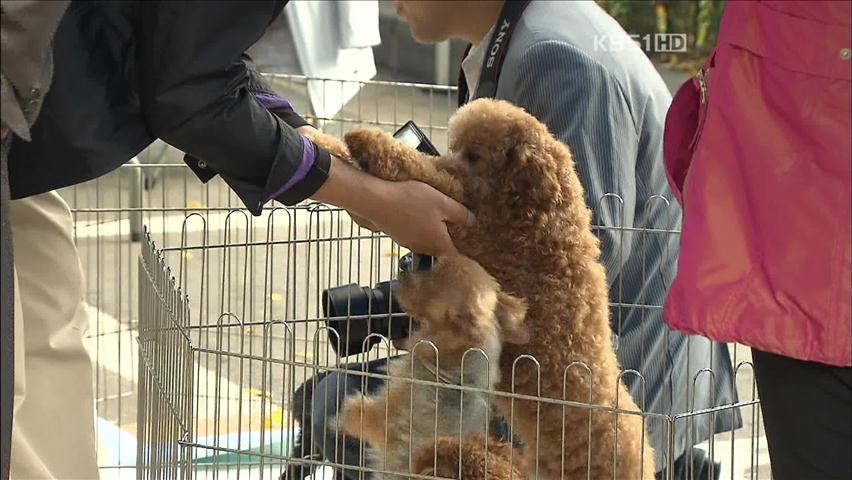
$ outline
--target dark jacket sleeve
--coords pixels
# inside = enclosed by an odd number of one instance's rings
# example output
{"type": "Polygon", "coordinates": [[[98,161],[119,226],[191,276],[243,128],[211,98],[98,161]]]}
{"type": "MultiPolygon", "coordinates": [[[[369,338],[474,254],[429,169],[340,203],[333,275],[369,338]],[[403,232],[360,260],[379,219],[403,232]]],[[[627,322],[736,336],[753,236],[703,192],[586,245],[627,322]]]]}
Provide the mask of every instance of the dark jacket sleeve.
{"type": "Polygon", "coordinates": [[[249,91],[271,112],[294,129],[311,124],[296,112],[292,104],[287,100],[279,96],[264,78],[261,76],[252,60],[248,54],[243,54],[242,58],[247,65],[250,76],[248,86],[249,91]]]}
{"type": "Polygon", "coordinates": [[[172,1],[168,2],[141,2],[137,38],[137,65],[141,107],[146,123],[152,134],[187,153],[187,161],[204,181],[219,173],[252,213],[258,215],[264,204],[273,198],[291,206],[312,195],[326,179],[330,163],[329,154],[295,131],[292,125],[300,123],[288,102],[274,95],[251,67],[244,52],[259,39],[280,10],[281,2],[268,0],[235,2],[172,1]],[[281,112],[280,118],[269,110],[281,112]]]}

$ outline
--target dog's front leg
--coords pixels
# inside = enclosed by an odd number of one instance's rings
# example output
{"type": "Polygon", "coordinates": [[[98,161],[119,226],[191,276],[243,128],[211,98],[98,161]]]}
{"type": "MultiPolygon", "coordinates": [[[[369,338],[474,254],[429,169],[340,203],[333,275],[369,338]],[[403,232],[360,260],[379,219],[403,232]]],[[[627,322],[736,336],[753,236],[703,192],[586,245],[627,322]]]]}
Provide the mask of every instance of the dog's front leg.
{"type": "Polygon", "coordinates": [[[428,156],[404,144],[387,133],[377,129],[356,128],[346,134],[344,138],[352,158],[361,168],[375,176],[389,181],[401,181],[414,180],[426,183],[457,201],[463,202],[463,180],[460,169],[451,172],[447,167],[451,162],[447,159],[428,156]]]}
{"type": "Polygon", "coordinates": [[[383,395],[367,397],[359,393],[349,397],[345,400],[340,419],[340,427],[345,434],[359,438],[377,448],[384,449],[386,436],[385,427],[386,397],[383,395]]]}
{"type": "Polygon", "coordinates": [[[344,141],[335,137],[315,129],[308,128],[301,131],[305,137],[314,142],[317,146],[346,163],[350,164],[357,167],[357,164],[353,161],[346,145],[344,141]]]}
{"type": "Polygon", "coordinates": [[[470,480],[509,480],[526,480],[528,477],[522,473],[526,465],[521,453],[508,444],[489,437],[487,448],[485,437],[478,435],[461,439],[451,436],[438,438],[435,443],[427,442],[415,452],[412,462],[412,472],[444,478],[470,480]]]}

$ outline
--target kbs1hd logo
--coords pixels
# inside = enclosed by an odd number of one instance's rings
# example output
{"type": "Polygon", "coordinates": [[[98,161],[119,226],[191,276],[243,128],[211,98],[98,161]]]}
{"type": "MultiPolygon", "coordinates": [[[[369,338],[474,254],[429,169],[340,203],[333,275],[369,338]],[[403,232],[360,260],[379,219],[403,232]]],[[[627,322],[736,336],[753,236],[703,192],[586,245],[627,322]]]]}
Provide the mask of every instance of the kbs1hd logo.
{"type": "Polygon", "coordinates": [[[627,37],[621,36],[596,35],[595,39],[594,46],[595,50],[615,52],[637,47],[648,53],[681,53],[687,51],[687,38],[686,34],[673,33],[658,33],[645,35],[631,34],[627,37]]]}

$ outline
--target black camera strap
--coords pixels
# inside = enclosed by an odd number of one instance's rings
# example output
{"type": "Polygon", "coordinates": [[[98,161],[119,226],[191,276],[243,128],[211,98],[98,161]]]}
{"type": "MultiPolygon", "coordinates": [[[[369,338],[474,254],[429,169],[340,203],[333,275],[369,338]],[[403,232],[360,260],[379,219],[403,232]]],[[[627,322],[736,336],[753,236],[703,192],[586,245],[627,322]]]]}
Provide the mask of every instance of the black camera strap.
{"type": "MultiPolygon", "coordinates": [[[[474,98],[495,97],[503,61],[509,45],[510,40],[515,28],[530,0],[506,0],[489,41],[479,80],[474,98]]],[[[458,105],[461,106],[468,102],[468,89],[463,69],[460,68],[458,83],[458,105]]],[[[466,58],[472,46],[468,45],[462,58],[466,58]]]]}

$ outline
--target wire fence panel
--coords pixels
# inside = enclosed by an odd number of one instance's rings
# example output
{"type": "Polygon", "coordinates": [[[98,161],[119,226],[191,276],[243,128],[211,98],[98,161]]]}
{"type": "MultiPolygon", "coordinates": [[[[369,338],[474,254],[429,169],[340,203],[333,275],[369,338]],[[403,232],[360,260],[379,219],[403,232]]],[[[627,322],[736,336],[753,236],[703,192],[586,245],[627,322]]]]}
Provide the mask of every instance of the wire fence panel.
{"type": "MultiPolygon", "coordinates": [[[[568,418],[572,409],[587,412],[590,424],[592,416],[617,412],[615,423],[639,415],[647,425],[657,423],[671,439],[663,448],[673,448],[675,433],[691,439],[696,422],[707,417],[733,417],[745,411],[745,428],[717,434],[704,446],[712,459],[721,461],[724,478],[767,478],[768,470],[761,462],[759,408],[748,362],[738,363],[733,380],[740,386],[739,400],[723,404],[691,395],[689,409],[669,416],[597,404],[585,397],[567,393],[561,398],[539,397],[492,390],[460,381],[458,387],[430,369],[424,377],[392,377],[388,372],[351,369],[352,364],[404,354],[376,333],[377,344],[364,353],[346,357],[339,356],[342,332],[365,319],[356,315],[333,318],[323,312],[323,291],[347,284],[370,286],[395,277],[402,251],[386,238],[359,228],[342,210],[313,204],[292,208],[272,209],[255,219],[243,211],[193,213],[183,220],[179,244],[161,247],[149,242],[140,261],[141,278],[144,300],[154,303],[140,307],[140,343],[150,345],[140,350],[144,382],[140,383],[140,422],[145,431],[167,435],[144,440],[139,451],[146,478],[170,477],[187,478],[277,478],[289,472],[305,472],[324,479],[339,471],[337,478],[445,478],[390,468],[330,454],[336,447],[315,424],[301,424],[305,416],[325,416],[323,423],[339,429],[341,419],[311,408],[303,383],[315,389],[325,374],[347,372],[359,386],[380,379],[412,391],[401,403],[416,402],[419,395],[446,398],[454,394],[481,396],[492,406],[504,400],[514,403],[512,409],[558,406],[568,418]],[[310,431],[314,439],[299,456],[292,454],[301,428],[310,431]],[[344,330],[330,330],[328,320],[345,320],[344,330]],[[224,216],[221,229],[209,227],[214,218],[224,216]],[[141,416],[155,408],[159,416],[141,416]],[[159,363],[148,356],[171,359],[159,363]]],[[[438,451],[438,422],[454,416],[447,412],[411,410],[402,423],[436,425],[428,442],[438,451]]],[[[566,430],[561,438],[541,440],[565,442],[572,436],[589,437],[582,452],[565,450],[565,455],[593,456],[606,447],[595,442],[590,431],[566,430]]],[[[565,366],[565,375],[595,376],[595,372],[581,361],[565,366]]],[[[707,368],[697,373],[685,387],[693,393],[698,382],[715,380],[715,372],[707,368]]],[[[400,404],[388,401],[379,420],[391,424],[400,404]]],[[[518,369],[539,364],[534,357],[517,359],[518,369]]],[[[334,391],[328,399],[340,409],[346,398],[334,391]]],[[[586,470],[578,476],[565,474],[564,478],[601,478],[586,470]]],[[[687,466],[682,478],[699,478],[700,473],[687,466]]],[[[361,444],[355,455],[368,457],[369,445],[361,444]]],[[[371,322],[390,316],[386,313],[372,313],[371,322]]],[[[536,461],[529,444],[522,450],[536,461]]],[[[417,451],[417,445],[406,443],[402,448],[417,451]]],[[[634,371],[624,371],[621,376],[642,375],[634,371]]],[[[484,438],[488,439],[488,425],[482,424],[484,438]]],[[[706,467],[715,477],[715,464],[706,467]]],[[[434,347],[419,344],[414,350],[434,347]]]]}
{"type": "MultiPolygon", "coordinates": [[[[95,384],[99,459],[103,478],[131,477],[136,464],[137,402],[135,398],[139,367],[136,337],[138,321],[138,259],[145,224],[158,242],[174,245],[179,242],[183,218],[194,212],[225,212],[241,206],[240,201],[219,177],[203,185],[182,162],[182,153],[159,140],[131,161],[115,171],[95,180],[59,191],[72,208],[75,222],[75,238],[87,276],[87,301],[90,314],[90,326],[85,341],[95,364],[94,380],[95,384]]],[[[272,85],[315,125],[332,134],[340,135],[357,125],[377,126],[391,132],[413,118],[439,148],[446,148],[446,121],[455,105],[455,91],[452,87],[381,82],[356,82],[359,93],[332,118],[318,118],[312,115],[307,93],[307,78],[287,75],[266,75],[272,85]]],[[[353,87],[353,82],[331,80],[309,79],[323,84],[323,90],[331,92],[353,87]]],[[[222,229],[225,215],[211,217],[210,227],[222,229]]]]}
{"type": "MultiPolygon", "coordinates": [[[[353,315],[357,290],[349,290],[345,311],[334,317],[342,333],[328,327],[326,290],[341,286],[373,287],[375,299],[396,293],[382,291],[379,284],[396,278],[405,251],[385,237],[360,228],[344,211],[316,203],[287,208],[271,206],[253,218],[218,177],[202,185],[181,161],[181,152],[157,142],[127,165],[102,178],[60,191],[75,214],[75,236],[86,270],[90,325],[86,341],[95,363],[99,451],[102,478],[291,478],[401,478],[391,467],[351,456],[369,457],[371,445],[350,438],[340,445],[318,425],[339,427],[340,419],[314,409],[311,396],[329,374],[346,372],[346,378],[365,389],[381,380],[406,384],[409,391],[444,398],[452,391],[464,398],[484,398],[490,406],[505,400],[522,408],[560,407],[566,417],[578,408],[590,417],[610,408],[585,399],[525,397],[439,379],[390,379],[385,371],[353,371],[353,366],[402,354],[388,338],[392,332],[372,336],[366,353],[341,357],[348,330],[367,321],[389,328],[387,319],[399,317],[368,303],[372,316],[353,315]]],[[[686,367],[687,374],[666,386],[666,396],[684,399],[671,415],[608,411],[617,419],[639,417],[662,441],[657,461],[671,468],[684,443],[696,443],[720,464],[722,479],[770,478],[748,348],[730,344],[730,358],[713,361],[731,363],[727,373],[716,368],[686,367]],[[694,393],[713,382],[730,382],[739,394],[723,401],[694,393]],[[733,431],[702,431],[722,418],[741,425],[733,431]]],[[[455,107],[455,88],[387,82],[360,82],[359,93],[332,118],[307,118],[328,133],[339,136],[355,126],[375,126],[391,132],[413,119],[441,152],[447,149],[447,122],[455,107]]],[[[631,280],[620,274],[611,291],[611,313],[615,330],[636,321],[643,325],[662,305],[643,296],[628,298],[621,284],[631,280]]],[[[659,225],[595,227],[599,235],[619,235],[622,244],[642,245],[658,237],[675,238],[679,233],[679,210],[659,225]]],[[[636,398],[645,399],[645,375],[655,368],[674,369],[685,359],[656,357],[667,349],[647,347],[636,371],[621,374],[636,398]]],[[[272,85],[302,112],[311,112],[306,90],[307,78],[270,74],[272,85]]],[[[590,429],[576,432],[565,430],[562,438],[541,440],[567,442],[573,434],[588,438],[582,452],[565,453],[564,463],[600,455],[590,429]]],[[[669,283],[673,272],[642,260],[632,280],[658,277],[669,283]]],[[[621,197],[616,192],[599,198],[596,210],[623,213],[621,197]]],[[[586,364],[565,365],[567,376],[596,375],[586,364]]],[[[536,461],[536,445],[522,445],[523,459],[536,461]]],[[[681,478],[699,478],[701,473],[688,461],[681,478]]],[[[328,92],[350,87],[341,81],[322,81],[328,92]]],[[[647,199],[644,209],[665,208],[662,197],[647,199]]],[[[335,389],[328,404],[340,407],[346,399],[335,389]]],[[[439,420],[447,417],[433,411],[418,411],[417,416],[439,420]]],[[[519,359],[520,368],[530,368],[538,359],[519,359]]],[[[615,347],[637,342],[617,335],[615,347]]],[[[433,473],[402,475],[407,478],[436,478],[433,473]]],[[[438,459],[439,441],[433,438],[434,461],[438,459]]],[[[411,393],[405,398],[411,403],[423,395],[411,393]]],[[[691,339],[682,351],[699,348],[691,339]]],[[[640,338],[653,333],[638,329],[640,338]]],[[[416,447],[405,441],[411,455],[416,447]]]]}

